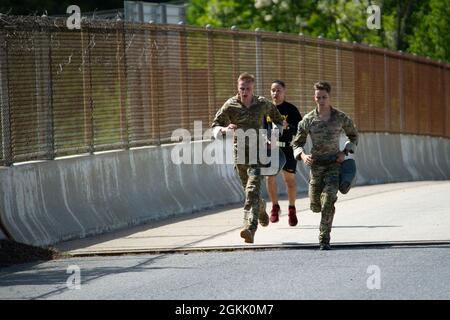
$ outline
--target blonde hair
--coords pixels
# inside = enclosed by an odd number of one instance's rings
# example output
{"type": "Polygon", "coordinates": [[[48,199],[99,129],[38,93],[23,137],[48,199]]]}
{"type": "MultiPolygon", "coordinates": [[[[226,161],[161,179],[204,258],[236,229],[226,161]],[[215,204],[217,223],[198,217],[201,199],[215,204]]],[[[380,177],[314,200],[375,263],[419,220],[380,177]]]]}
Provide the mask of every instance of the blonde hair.
{"type": "Polygon", "coordinates": [[[238,79],[238,83],[239,81],[250,82],[255,82],[255,78],[252,74],[245,72],[241,74],[240,75],[238,79]]]}

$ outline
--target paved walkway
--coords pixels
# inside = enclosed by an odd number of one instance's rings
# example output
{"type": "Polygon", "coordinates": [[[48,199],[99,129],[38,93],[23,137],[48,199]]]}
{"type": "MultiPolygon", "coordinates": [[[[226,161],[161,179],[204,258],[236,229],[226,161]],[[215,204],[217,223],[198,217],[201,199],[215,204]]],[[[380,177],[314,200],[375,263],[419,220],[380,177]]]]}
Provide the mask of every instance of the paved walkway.
{"type": "MultiPolygon", "coordinates": [[[[253,244],[246,244],[239,236],[242,220],[242,205],[239,204],[166,220],[93,237],[61,243],[56,246],[59,250],[75,255],[134,253],[145,252],[149,253],[191,250],[230,250],[246,248],[260,248],[317,247],[320,215],[309,210],[309,201],[306,194],[300,194],[296,204],[299,223],[296,227],[289,227],[287,219],[287,200],[280,200],[282,212],[279,222],[265,227],[259,227],[253,244]]],[[[332,245],[336,246],[360,244],[364,245],[394,243],[429,242],[443,242],[450,243],[450,181],[423,181],[355,187],[346,195],[339,194],[331,238],[332,245]]],[[[270,211],[271,203],[266,207],[270,211]]]]}

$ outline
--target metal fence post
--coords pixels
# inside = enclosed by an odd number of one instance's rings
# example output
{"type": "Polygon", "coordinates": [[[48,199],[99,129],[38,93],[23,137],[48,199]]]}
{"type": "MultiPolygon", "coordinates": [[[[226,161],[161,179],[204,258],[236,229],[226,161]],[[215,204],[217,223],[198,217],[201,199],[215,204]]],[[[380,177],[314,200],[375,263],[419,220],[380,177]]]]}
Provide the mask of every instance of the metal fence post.
{"type": "Polygon", "coordinates": [[[212,121],[216,107],[215,90],[214,63],[214,58],[213,33],[211,30],[211,25],[206,25],[207,32],[207,36],[208,58],[208,114],[210,121],[212,121]]]}
{"type": "Polygon", "coordinates": [[[236,26],[232,26],[231,28],[232,32],[232,69],[233,73],[232,77],[233,81],[233,86],[234,84],[234,79],[238,77],[239,69],[240,69],[239,64],[239,36],[238,32],[239,32],[238,28],[236,26]]]}
{"type": "MultiPolygon", "coordinates": [[[[414,120],[415,128],[411,131],[421,134],[429,134],[431,118],[429,116],[427,122],[425,121],[426,117],[420,117],[420,102],[414,105],[414,120]],[[425,129],[422,129],[422,122],[425,129]]],[[[417,90],[420,90],[420,82],[419,75],[422,68],[422,75],[425,79],[429,79],[429,64],[424,68],[419,66],[418,64],[414,63],[413,66],[413,74],[414,74],[413,78],[414,80],[413,85],[413,89],[415,101],[419,101],[420,99],[417,94],[417,90]]],[[[411,65],[410,59],[407,64],[411,65]]],[[[410,85],[409,80],[406,85],[410,85]]]]}
{"type": "MultiPolygon", "coordinates": [[[[150,100],[152,129],[153,137],[155,137],[155,145],[161,145],[161,140],[160,119],[158,109],[158,103],[157,98],[155,92],[159,92],[158,65],[158,54],[156,45],[158,40],[157,27],[152,23],[149,27],[150,29],[150,36],[148,37],[150,49],[150,88],[151,96],[150,100]]],[[[146,39],[147,42],[147,36],[146,39]]]]}
{"type": "Polygon", "coordinates": [[[48,115],[48,120],[46,128],[46,154],[49,160],[53,160],[55,157],[55,147],[54,124],[53,99],[53,81],[52,58],[52,37],[51,30],[47,30],[48,36],[48,78],[49,76],[48,85],[48,96],[49,94],[47,117],[48,115]]]}
{"type": "Polygon", "coordinates": [[[299,57],[300,61],[299,65],[300,69],[299,72],[300,76],[301,100],[300,98],[301,104],[301,108],[303,108],[303,115],[306,115],[308,111],[306,97],[307,93],[306,86],[305,62],[305,52],[304,41],[304,37],[303,33],[299,33],[299,53],[300,51],[299,57]]]}
{"type": "MultiPolygon", "coordinates": [[[[82,48],[83,54],[83,88],[84,100],[83,98],[84,106],[84,138],[87,150],[92,155],[94,151],[94,125],[93,108],[92,85],[92,75],[91,52],[91,34],[88,26],[80,30],[86,30],[88,42],[86,48],[82,48]],[[85,59],[87,54],[87,65],[85,59]],[[86,76],[86,72],[89,74],[86,76]]],[[[84,41],[83,35],[86,34],[82,32],[82,45],[84,41]]]]}
{"type": "MultiPolygon", "coordinates": [[[[189,98],[188,96],[189,92],[188,58],[187,35],[186,28],[182,24],[181,29],[178,33],[179,47],[179,55],[180,77],[180,85],[181,93],[180,91],[181,113],[181,128],[185,128],[189,130],[191,123],[190,125],[189,98]]],[[[196,138],[194,136],[194,141],[196,138]]]]}
{"type": "Polygon", "coordinates": [[[399,99],[400,119],[400,132],[404,134],[405,126],[405,120],[404,107],[403,88],[403,60],[402,58],[398,58],[399,68],[398,67],[399,73],[399,99]]]}
{"type": "Polygon", "coordinates": [[[337,106],[341,107],[342,108],[341,102],[342,92],[342,77],[341,56],[341,51],[339,45],[339,39],[337,39],[336,46],[335,58],[336,60],[336,75],[337,79],[336,84],[337,88],[336,93],[337,91],[337,97],[336,102],[337,100],[337,106]]]}
{"type": "Polygon", "coordinates": [[[360,93],[357,89],[360,85],[358,81],[360,81],[360,69],[359,71],[360,65],[360,60],[359,55],[357,49],[357,43],[353,41],[352,45],[353,59],[354,63],[353,76],[354,80],[353,82],[354,86],[353,90],[354,100],[354,120],[356,124],[357,125],[358,125],[360,130],[363,129],[360,120],[360,102],[360,98],[361,94],[360,93]]]}
{"type": "Polygon", "coordinates": [[[263,63],[262,50],[262,37],[260,33],[260,29],[258,27],[257,29],[255,29],[256,35],[255,33],[256,47],[256,69],[257,89],[257,94],[263,94],[263,72],[262,67],[263,63]]]}
{"type": "MultiPolygon", "coordinates": [[[[370,123],[370,129],[371,131],[375,131],[378,129],[377,126],[375,114],[376,112],[374,102],[375,100],[373,87],[371,90],[369,90],[368,97],[367,105],[368,107],[368,114],[371,120],[370,123]]],[[[369,50],[369,75],[374,74],[374,65],[373,52],[369,50]]],[[[372,83],[369,81],[371,80],[369,77],[368,81],[370,87],[371,86],[372,87],[372,83]]]]}
{"type": "Polygon", "coordinates": [[[125,23],[123,20],[121,23],[117,23],[116,32],[116,54],[117,72],[119,79],[120,112],[120,142],[124,145],[125,149],[129,149],[130,145],[129,132],[129,120],[127,104],[127,94],[128,90],[127,85],[127,67],[126,48],[125,27],[125,23]]]}
{"type": "Polygon", "coordinates": [[[323,36],[318,36],[316,44],[317,44],[317,48],[319,65],[319,76],[322,82],[324,80],[323,65],[324,65],[323,56],[322,37],[323,36]]]}
{"type": "Polygon", "coordinates": [[[10,110],[9,91],[8,58],[8,49],[7,34],[6,36],[3,30],[0,34],[0,91],[1,113],[2,142],[2,161],[5,166],[11,166],[13,163],[13,153],[11,137],[11,125],[10,110]]]}
{"type": "Polygon", "coordinates": [[[384,57],[384,94],[385,116],[385,131],[390,132],[391,130],[390,112],[391,108],[390,99],[389,72],[389,62],[388,58],[386,54],[386,50],[385,48],[384,57]]]}
{"type": "Polygon", "coordinates": [[[441,71],[443,72],[443,78],[442,82],[444,89],[444,93],[445,99],[443,123],[444,124],[443,129],[442,136],[445,137],[450,138],[450,110],[449,87],[450,83],[449,82],[450,68],[441,67],[441,71]]]}
{"type": "Polygon", "coordinates": [[[285,47],[284,42],[282,38],[283,32],[278,30],[277,35],[277,42],[278,68],[278,79],[282,79],[286,82],[285,76],[286,74],[285,69],[286,71],[285,64],[285,47]]]}

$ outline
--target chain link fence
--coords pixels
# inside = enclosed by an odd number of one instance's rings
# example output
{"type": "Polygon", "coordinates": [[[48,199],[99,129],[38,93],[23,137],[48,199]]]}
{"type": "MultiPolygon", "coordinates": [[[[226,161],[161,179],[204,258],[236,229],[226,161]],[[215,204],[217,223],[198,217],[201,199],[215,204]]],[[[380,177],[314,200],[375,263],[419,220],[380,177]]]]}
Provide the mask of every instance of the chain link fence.
{"type": "Polygon", "coordinates": [[[197,28],[180,25],[140,24],[121,21],[83,20],[80,30],[69,30],[63,18],[4,16],[0,16],[0,86],[1,116],[0,163],[6,166],[23,161],[53,159],[64,156],[169,143],[174,129],[185,128],[193,133],[194,121],[201,121],[206,131],[218,109],[228,98],[236,93],[236,79],[240,73],[246,71],[257,76],[256,94],[269,96],[270,83],[275,79],[282,79],[287,84],[289,101],[297,105],[303,115],[316,107],[313,98],[313,84],[319,80],[331,82],[333,104],[354,118],[360,132],[383,132],[428,135],[450,138],[450,65],[410,55],[362,45],[277,33],[197,28]]]}

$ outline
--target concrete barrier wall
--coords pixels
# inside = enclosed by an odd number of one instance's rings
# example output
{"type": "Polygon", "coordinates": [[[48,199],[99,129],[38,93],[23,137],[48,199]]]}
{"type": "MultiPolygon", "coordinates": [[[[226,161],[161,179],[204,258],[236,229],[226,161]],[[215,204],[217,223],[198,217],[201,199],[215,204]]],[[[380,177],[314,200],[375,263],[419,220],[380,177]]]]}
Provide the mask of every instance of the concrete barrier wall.
{"type": "Polygon", "coordinates": [[[361,143],[355,158],[358,164],[359,169],[357,178],[358,184],[373,184],[391,182],[426,180],[439,180],[450,179],[450,139],[436,138],[421,136],[393,135],[378,133],[377,134],[363,135],[361,143]]]}
{"type": "Polygon", "coordinates": [[[73,238],[83,237],[180,214],[187,214],[202,209],[243,201],[243,196],[239,189],[239,185],[234,176],[233,167],[229,165],[186,164],[176,165],[171,161],[172,144],[160,147],[153,147],[65,159],[20,165],[0,169],[0,214],[4,225],[16,241],[36,245],[47,245],[73,238]]]}
{"type": "MultiPolygon", "coordinates": [[[[84,237],[181,214],[187,215],[195,211],[243,201],[243,194],[232,165],[208,164],[174,164],[171,155],[179,152],[180,144],[176,144],[107,153],[19,165],[0,169],[0,217],[6,229],[16,241],[34,245],[45,246],[69,239],[84,237]]],[[[382,134],[362,134],[356,157],[358,169],[357,185],[401,181],[450,179],[450,139],[382,134]]],[[[299,192],[307,191],[308,168],[299,162],[297,179],[299,192]]],[[[189,151],[192,160],[211,143],[207,142],[193,142],[189,151]]],[[[285,192],[284,185],[279,177],[280,193],[285,192]]]]}
{"type": "MultiPolygon", "coordinates": [[[[445,180],[450,179],[450,139],[411,135],[401,135],[381,133],[368,133],[364,134],[360,134],[360,140],[357,151],[354,155],[349,156],[355,159],[357,166],[357,172],[356,185],[362,185],[422,180],[445,180]]],[[[306,192],[308,187],[309,169],[302,162],[298,162],[297,167],[297,190],[300,192],[306,192]]],[[[279,176],[277,180],[280,193],[285,194],[286,192],[282,178],[279,176]]],[[[344,136],[340,138],[342,150],[346,140],[344,136]]],[[[309,139],[305,150],[309,150],[310,143],[309,139]]]]}

